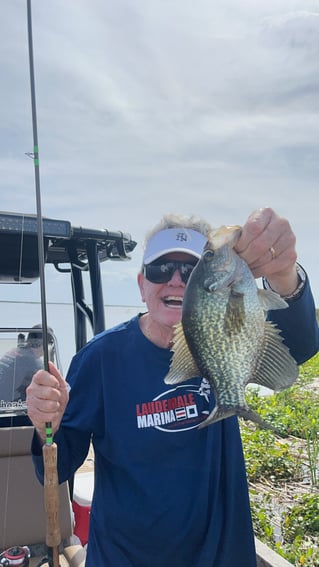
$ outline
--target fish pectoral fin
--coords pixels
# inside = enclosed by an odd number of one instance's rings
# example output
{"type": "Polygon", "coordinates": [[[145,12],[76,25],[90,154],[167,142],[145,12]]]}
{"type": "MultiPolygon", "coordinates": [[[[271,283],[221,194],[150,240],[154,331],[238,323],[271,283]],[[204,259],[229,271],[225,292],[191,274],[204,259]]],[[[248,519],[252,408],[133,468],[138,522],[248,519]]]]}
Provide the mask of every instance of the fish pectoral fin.
{"type": "Polygon", "coordinates": [[[261,350],[261,354],[258,358],[255,372],[252,378],[249,382],[255,383],[277,391],[290,387],[297,379],[299,371],[297,363],[291,355],[288,348],[283,342],[279,329],[273,324],[269,322],[265,322],[264,344],[261,350]]]}
{"type": "Polygon", "coordinates": [[[224,329],[225,333],[229,336],[234,333],[238,333],[242,328],[245,322],[244,294],[237,292],[232,289],[229,297],[226,309],[224,324],[224,329]]]}
{"type": "Polygon", "coordinates": [[[278,294],[274,291],[262,289],[258,289],[257,292],[259,301],[262,307],[265,311],[280,309],[284,309],[288,307],[288,303],[278,294]]]}
{"type": "Polygon", "coordinates": [[[172,351],[173,349],[173,355],[169,371],[164,380],[165,384],[175,384],[187,380],[196,376],[200,376],[200,373],[187,344],[183,330],[182,323],[178,323],[175,327],[174,331],[173,344],[172,351]]]}

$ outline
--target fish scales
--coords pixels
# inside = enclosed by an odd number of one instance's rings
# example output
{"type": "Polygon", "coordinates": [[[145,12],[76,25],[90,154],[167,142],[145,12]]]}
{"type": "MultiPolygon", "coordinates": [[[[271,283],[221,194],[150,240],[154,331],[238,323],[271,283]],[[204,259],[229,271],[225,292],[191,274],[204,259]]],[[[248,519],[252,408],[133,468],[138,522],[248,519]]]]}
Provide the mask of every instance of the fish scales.
{"type": "Polygon", "coordinates": [[[182,321],[175,329],[172,364],[164,382],[171,384],[177,383],[198,375],[207,378],[214,393],[216,405],[210,415],[200,426],[201,427],[235,414],[248,418],[266,427],[258,414],[249,409],[245,397],[245,389],[248,383],[254,382],[279,391],[293,384],[298,375],[298,368],[274,325],[265,320],[265,309],[287,308],[287,304],[277,294],[258,289],[254,278],[246,262],[232,249],[240,234],[240,227],[221,227],[209,239],[202,256],[192,273],[186,288],[183,301],[182,321]]]}
{"type": "Polygon", "coordinates": [[[246,315],[243,324],[230,323],[227,317],[227,306],[229,302],[230,289],[222,293],[216,292],[213,297],[202,288],[198,288],[198,303],[201,308],[201,313],[194,312],[192,295],[187,295],[183,311],[183,324],[185,336],[192,354],[198,362],[198,366],[201,374],[206,377],[213,375],[213,388],[215,396],[220,404],[226,406],[235,404],[244,405],[244,394],[242,386],[249,378],[252,367],[256,358],[256,354],[260,349],[263,334],[264,320],[263,314],[255,309],[253,298],[247,293],[244,299],[244,308],[246,315]],[[224,332],[226,323],[229,332],[224,332]],[[197,352],[201,352],[201,356],[197,357],[197,352]],[[241,375],[241,381],[237,380],[241,375]]]}

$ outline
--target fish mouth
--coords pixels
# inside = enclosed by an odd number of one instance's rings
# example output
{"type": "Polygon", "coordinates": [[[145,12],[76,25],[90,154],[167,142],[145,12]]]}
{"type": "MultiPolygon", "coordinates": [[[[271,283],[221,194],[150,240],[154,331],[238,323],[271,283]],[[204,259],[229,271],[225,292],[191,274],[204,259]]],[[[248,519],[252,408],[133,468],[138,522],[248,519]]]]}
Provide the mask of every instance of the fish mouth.
{"type": "Polygon", "coordinates": [[[232,277],[231,276],[228,280],[224,279],[220,281],[218,280],[207,284],[205,288],[209,293],[213,293],[217,291],[223,290],[227,288],[231,288],[236,282],[236,278],[232,277]]]}
{"type": "Polygon", "coordinates": [[[179,296],[167,296],[162,299],[162,300],[165,306],[172,308],[180,308],[182,307],[183,297],[179,296]]]}

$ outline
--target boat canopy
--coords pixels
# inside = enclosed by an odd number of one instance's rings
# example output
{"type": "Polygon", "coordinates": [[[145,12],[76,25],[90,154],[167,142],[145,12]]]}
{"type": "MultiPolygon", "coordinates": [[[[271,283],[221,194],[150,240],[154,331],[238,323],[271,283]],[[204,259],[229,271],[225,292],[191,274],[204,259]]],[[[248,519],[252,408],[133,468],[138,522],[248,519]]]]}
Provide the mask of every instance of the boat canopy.
{"type": "MultiPolygon", "coordinates": [[[[95,229],[71,226],[70,221],[43,217],[42,221],[43,225],[44,255],[45,264],[52,264],[59,273],[67,273],[71,275],[72,289],[74,308],[74,322],[76,351],[80,350],[87,342],[86,323],[88,319],[94,335],[105,330],[104,305],[100,269],[100,263],[107,260],[116,261],[125,261],[130,259],[130,253],[134,250],[136,243],[128,233],[120,231],[114,232],[104,229],[95,229]],[[92,297],[92,308],[86,305],[82,275],[85,271],[89,273],[92,297]]],[[[25,284],[30,284],[39,278],[38,242],[37,216],[33,214],[25,214],[0,211],[0,244],[1,252],[0,275],[0,283],[25,284]]]]}

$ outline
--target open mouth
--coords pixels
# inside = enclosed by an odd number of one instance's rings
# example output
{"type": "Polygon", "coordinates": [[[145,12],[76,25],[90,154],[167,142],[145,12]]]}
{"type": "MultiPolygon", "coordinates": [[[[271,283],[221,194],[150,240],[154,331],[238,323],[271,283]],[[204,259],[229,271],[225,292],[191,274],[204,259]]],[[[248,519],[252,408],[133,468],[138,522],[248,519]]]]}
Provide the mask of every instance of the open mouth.
{"type": "Polygon", "coordinates": [[[163,300],[164,304],[169,307],[180,308],[182,307],[183,298],[179,296],[166,296],[168,297],[164,297],[163,300]]]}

